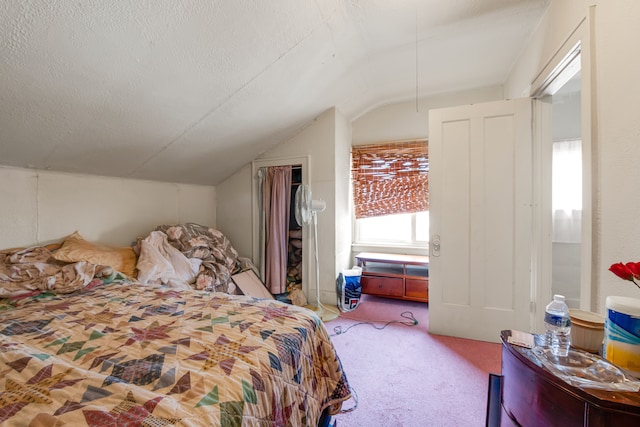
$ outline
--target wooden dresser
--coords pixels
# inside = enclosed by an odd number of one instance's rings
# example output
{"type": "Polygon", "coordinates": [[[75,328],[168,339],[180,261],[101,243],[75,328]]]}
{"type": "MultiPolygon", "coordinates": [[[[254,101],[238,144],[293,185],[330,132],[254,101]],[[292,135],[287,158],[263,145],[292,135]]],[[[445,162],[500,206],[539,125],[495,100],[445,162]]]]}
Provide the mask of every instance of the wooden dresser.
{"type": "Polygon", "coordinates": [[[385,297],[417,301],[428,302],[428,282],[429,260],[428,256],[405,255],[383,253],[363,252],[356,255],[357,263],[362,269],[361,285],[363,293],[385,297]]]}
{"type": "Polygon", "coordinates": [[[615,427],[640,426],[640,392],[605,391],[592,388],[584,388],[574,387],[544,368],[535,363],[530,350],[510,344],[508,339],[512,332],[507,330],[501,332],[502,348],[502,378],[500,426],[561,426],[565,427],[578,426],[610,426],[615,427]]]}

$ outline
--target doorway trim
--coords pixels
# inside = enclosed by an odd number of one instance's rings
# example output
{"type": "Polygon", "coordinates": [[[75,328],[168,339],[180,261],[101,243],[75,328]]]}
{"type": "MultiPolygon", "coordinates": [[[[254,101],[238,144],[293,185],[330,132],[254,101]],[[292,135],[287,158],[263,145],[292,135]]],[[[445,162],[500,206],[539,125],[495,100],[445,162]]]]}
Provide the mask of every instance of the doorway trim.
{"type": "MultiPolygon", "coordinates": [[[[582,216],[580,290],[580,308],[589,311],[594,310],[594,295],[597,294],[593,277],[596,256],[593,252],[593,240],[597,235],[594,228],[593,217],[594,208],[593,203],[593,177],[595,173],[593,160],[595,147],[594,142],[595,109],[593,108],[592,79],[593,70],[591,58],[595,8],[591,6],[588,14],[577,26],[533,81],[531,85],[531,97],[539,99],[556,92],[578,69],[581,74],[581,127],[582,149],[582,216]]],[[[534,330],[543,331],[544,306],[551,297],[551,263],[545,261],[544,250],[550,251],[550,218],[546,218],[542,208],[535,211],[534,234],[537,238],[539,246],[532,264],[532,274],[537,277],[534,299],[534,330]]],[[[551,173],[551,157],[545,153],[543,147],[538,147],[538,164],[534,166],[534,172],[539,177],[535,182],[544,183],[545,173],[551,173]]],[[[550,189],[542,185],[535,192],[538,207],[550,206],[550,189]]]]}

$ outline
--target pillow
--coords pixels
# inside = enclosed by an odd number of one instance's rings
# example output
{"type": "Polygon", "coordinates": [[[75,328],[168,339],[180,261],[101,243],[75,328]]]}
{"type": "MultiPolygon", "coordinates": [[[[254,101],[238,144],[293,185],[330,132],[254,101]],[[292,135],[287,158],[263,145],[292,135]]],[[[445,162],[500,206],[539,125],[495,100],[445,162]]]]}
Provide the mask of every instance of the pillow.
{"type": "Polygon", "coordinates": [[[118,271],[131,277],[136,277],[136,269],[137,257],[132,247],[115,247],[86,241],[77,231],[65,239],[61,247],[52,254],[56,260],[66,262],[76,262],[85,261],[94,264],[105,266],[109,266],[118,271]]]}

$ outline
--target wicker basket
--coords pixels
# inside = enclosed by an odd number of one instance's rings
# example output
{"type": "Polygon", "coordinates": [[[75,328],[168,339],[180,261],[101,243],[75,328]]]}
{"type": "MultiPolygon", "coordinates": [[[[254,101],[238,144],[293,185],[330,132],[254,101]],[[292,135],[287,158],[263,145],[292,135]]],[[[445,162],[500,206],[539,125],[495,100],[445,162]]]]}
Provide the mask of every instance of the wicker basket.
{"type": "Polygon", "coordinates": [[[602,345],[604,337],[604,329],[605,321],[604,317],[596,313],[575,309],[570,309],[571,325],[571,337],[572,347],[593,353],[598,353],[602,345]]]}

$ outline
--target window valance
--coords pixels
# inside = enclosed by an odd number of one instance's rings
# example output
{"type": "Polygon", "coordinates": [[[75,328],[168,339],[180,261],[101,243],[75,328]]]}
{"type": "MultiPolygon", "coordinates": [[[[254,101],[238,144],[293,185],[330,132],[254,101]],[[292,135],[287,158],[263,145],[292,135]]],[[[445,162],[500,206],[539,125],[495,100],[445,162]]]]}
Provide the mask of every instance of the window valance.
{"type": "Polygon", "coordinates": [[[429,169],[427,140],[413,140],[380,144],[352,146],[352,174],[354,197],[355,215],[357,219],[376,216],[404,213],[414,213],[428,210],[428,173],[429,169]]]}

